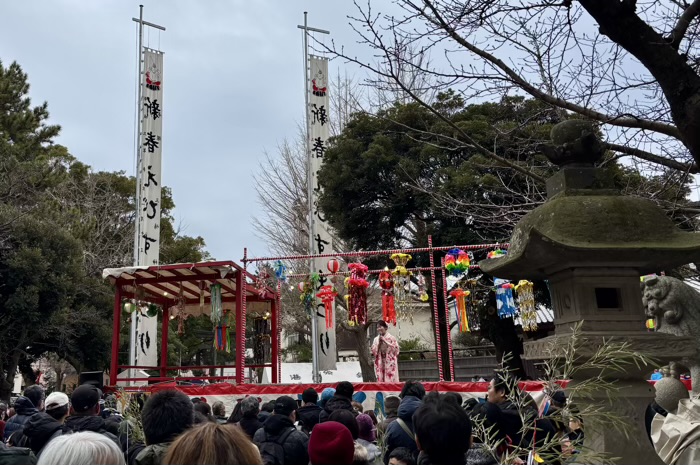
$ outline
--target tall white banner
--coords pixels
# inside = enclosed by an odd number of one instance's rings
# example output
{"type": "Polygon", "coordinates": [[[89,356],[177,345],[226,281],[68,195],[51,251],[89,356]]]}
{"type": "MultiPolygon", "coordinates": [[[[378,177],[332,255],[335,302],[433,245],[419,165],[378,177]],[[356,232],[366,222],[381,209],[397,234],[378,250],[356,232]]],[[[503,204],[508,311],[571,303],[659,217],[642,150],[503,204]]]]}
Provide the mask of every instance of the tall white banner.
{"type": "MultiPolygon", "coordinates": [[[[143,266],[159,265],[161,206],[162,117],[163,113],[163,52],[145,48],[143,52],[143,74],[141,78],[141,87],[139,145],[139,173],[140,193],[138,213],[138,257],[137,264],[143,266]]],[[[136,330],[133,351],[135,359],[133,364],[139,366],[158,366],[157,316],[151,317],[142,314],[137,316],[136,330]]]]}
{"type": "MultiPolygon", "coordinates": [[[[333,252],[332,238],[328,231],[329,227],[318,207],[318,196],[320,189],[318,182],[318,173],[321,167],[327,146],[330,133],[329,124],[329,115],[330,111],[329,100],[328,59],[310,56],[309,60],[310,72],[308,117],[309,131],[310,166],[313,189],[312,203],[313,207],[313,239],[314,247],[313,254],[321,254],[333,252]]],[[[319,349],[318,354],[319,371],[335,370],[337,359],[336,343],[335,304],[333,306],[331,321],[327,321],[323,303],[317,299],[315,316],[317,320],[319,349]]],[[[318,258],[313,262],[319,274],[328,272],[327,265],[331,258],[318,258]]],[[[331,284],[327,278],[321,278],[317,288],[317,293],[321,286],[331,284]]]]}

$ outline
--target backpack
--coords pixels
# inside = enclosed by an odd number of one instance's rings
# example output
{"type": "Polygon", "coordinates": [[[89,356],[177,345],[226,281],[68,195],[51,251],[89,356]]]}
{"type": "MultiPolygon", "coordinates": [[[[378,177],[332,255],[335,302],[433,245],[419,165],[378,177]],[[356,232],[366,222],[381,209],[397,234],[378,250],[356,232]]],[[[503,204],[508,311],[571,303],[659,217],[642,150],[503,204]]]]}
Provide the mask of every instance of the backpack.
{"type": "Polygon", "coordinates": [[[269,440],[266,431],[265,434],[265,441],[259,444],[259,450],[264,465],[284,465],[285,461],[283,444],[295,429],[296,428],[290,428],[289,430],[273,441],[269,440]]]}

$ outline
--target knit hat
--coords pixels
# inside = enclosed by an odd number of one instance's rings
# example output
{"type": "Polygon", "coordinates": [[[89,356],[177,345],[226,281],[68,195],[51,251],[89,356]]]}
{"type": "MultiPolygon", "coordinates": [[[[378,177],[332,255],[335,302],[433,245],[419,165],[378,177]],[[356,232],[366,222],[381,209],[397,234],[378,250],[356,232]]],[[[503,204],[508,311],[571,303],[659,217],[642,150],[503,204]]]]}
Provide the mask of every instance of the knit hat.
{"type": "Polygon", "coordinates": [[[365,440],[369,442],[374,442],[376,439],[376,430],[372,418],[368,415],[363,413],[356,417],[356,421],[358,425],[359,433],[359,438],[365,440]]]}
{"type": "Polygon", "coordinates": [[[74,410],[80,413],[85,412],[98,405],[102,395],[101,391],[96,386],[88,384],[84,384],[77,387],[73,392],[71,396],[71,404],[74,410]]]}
{"type": "Polygon", "coordinates": [[[46,397],[45,402],[45,410],[51,410],[60,407],[65,406],[69,404],[69,398],[65,393],[61,392],[53,392],[46,397]]]}
{"type": "Polygon", "coordinates": [[[354,457],[354,443],[350,431],[343,425],[337,422],[332,421],[328,421],[323,423],[317,424],[314,428],[309,440],[308,449],[311,465],[321,465],[325,464],[344,465],[352,465],[354,457]]]}

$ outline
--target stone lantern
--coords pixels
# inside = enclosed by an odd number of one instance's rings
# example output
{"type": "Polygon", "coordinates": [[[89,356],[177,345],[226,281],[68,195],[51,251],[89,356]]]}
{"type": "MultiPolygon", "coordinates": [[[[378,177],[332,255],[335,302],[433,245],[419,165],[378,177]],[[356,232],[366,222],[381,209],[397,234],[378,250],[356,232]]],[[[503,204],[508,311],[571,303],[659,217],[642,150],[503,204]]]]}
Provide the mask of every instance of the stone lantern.
{"type": "MultiPolygon", "coordinates": [[[[546,148],[547,157],[561,169],[547,181],[548,200],[521,219],[514,229],[507,256],[480,262],[482,270],[492,276],[508,279],[548,280],[555,314],[555,336],[525,343],[525,359],[546,359],[552,356],[551,347],[563,347],[570,341],[574,324],[582,322],[577,357],[588,358],[604,341],[628,342],[632,348],[653,358],[661,364],[692,355],[695,350],[689,338],[646,332],[639,276],[668,269],[700,259],[700,234],[680,231],[657,205],[646,199],[621,195],[603,169],[593,166],[605,153],[591,123],[579,120],[572,120],[555,125],[551,134],[553,145],[546,148]]],[[[598,423],[595,418],[585,420],[585,446],[620,458],[620,464],[662,464],[647,437],[644,422],[644,410],[654,398],[654,388],[644,378],[654,367],[627,367],[624,372],[609,370],[578,374],[582,376],[601,376],[619,387],[619,396],[609,401],[605,392],[590,399],[576,399],[577,404],[593,403],[598,407],[604,406],[610,413],[629,420],[629,437],[598,423]]],[[[573,379],[570,385],[574,386],[582,380],[573,379]]]]}

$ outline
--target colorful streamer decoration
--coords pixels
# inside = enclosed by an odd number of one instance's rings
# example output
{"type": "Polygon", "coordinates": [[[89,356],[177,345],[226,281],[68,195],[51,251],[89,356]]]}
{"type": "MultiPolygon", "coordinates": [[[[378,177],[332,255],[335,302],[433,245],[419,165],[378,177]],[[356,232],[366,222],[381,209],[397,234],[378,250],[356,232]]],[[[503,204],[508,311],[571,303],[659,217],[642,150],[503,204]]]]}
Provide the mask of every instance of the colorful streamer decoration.
{"type": "Polygon", "coordinates": [[[470,332],[469,321],[467,312],[466,299],[472,292],[458,288],[453,290],[449,293],[455,300],[456,306],[457,320],[460,332],[470,332]]]}
{"type": "Polygon", "coordinates": [[[410,306],[411,293],[410,290],[410,277],[412,274],[406,267],[407,263],[413,258],[410,254],[402,253],[395,253],[389,257],[395,263],[395,267],[391,272],[395,279],[395,306],[397,313],[399,319],[413,323],[413,313],[410,306]]]}
{"type": "Polygon", "coordinates": [[[224,314],[221,321],[219,323],[215,328],[214,348],[219,351],[231,352],[231,342],[230,329],[231,325],[230,319],[230,315],[228,311],[224,311],[224,314]]]}
{"type": "Polygon", "coordinates": [[[366,290],[370,284],[366,278],[368,267],[360,263],[351,263],[348,267],[351,274],[347,281],[347,285],[350,291],[350,296],[348,312],[349,316],[349,324],[353,325],[358,324],[365,324],[367,321],[367,303],[366,290]]]}
{"type": "Polygon", "coordinates": [[[287,268],[281,260],[277,260],[274,265],[274,268],[276,279],[284,283],[287,281],[287,268]]]}
{"type": "Polygon", "coordinates": [[[306,311],[308,319],[312,317],[313,311],[313,306],[315,298],[314,290],[318,285],[320,277],[317,273],[315,273],[308,276],[306,280],[299,282],[297,286],[301,294],[300,299],[306,311]]]}
{"type": "Polygon", "coordinates": [[[523,331],[537,331],[538,327],[537,322],[537,315],[535,305],[533,286],[532,282],[525,280],[520,280],[515,287],[518,298],[518,303],[523,331]]]}
{"type": "Polygon", "coordinates": [[[331,329],[333,326],[333,303],[335,298],[338,294],[335,290],[332,285],[326,285],[321,287],[319,293],[316,294],[317,297],[321,299],[325,307],[325,315],[326,329],[331,329]]]}
{"type": "Polygon", "coordinates": [[[454,276],[459,276],[463,274],[468,273],[471,261],[468,253],[463,250],[455,248],[448,251],[445,257],[445,269],[454,276]]]}
{"type": "Polygon", "coordinates": [[[500,258],[506,255],[508,253],[507,252],[499,248],[488,253],[487,256],[488,259],[500,258]]]}
{"type": "Polygon", "coordinates": [[[513,291],[514,285],[506,280],[495,278],[494,282],[496,289],[496,299],[498,315],[500,319],[515,317],[517,311],[514,300],[513,291]]]}
{"type": "Polygon", "coordinates": [[[379,274],[379,284],[382,290],[382,318],[386,323],[396,325],[396,316],[394,292],[394,279],[390,271],[386,269],[379,274]]]}

